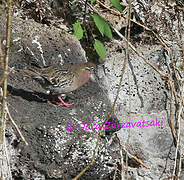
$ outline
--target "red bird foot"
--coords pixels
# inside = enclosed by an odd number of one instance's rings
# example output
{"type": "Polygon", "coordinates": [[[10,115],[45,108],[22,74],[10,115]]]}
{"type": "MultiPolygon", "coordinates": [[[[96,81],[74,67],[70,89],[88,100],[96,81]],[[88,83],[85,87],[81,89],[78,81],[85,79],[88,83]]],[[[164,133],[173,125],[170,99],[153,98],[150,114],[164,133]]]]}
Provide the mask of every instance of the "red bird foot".
{"type": "Polygon", "coordinates": [[[52,98],[51,103],[58,105],[59,106],[70,107],[75,103],[71,103],[69,104],[64,102],[64,100],[60,97],[62,96],[58,96],[58,98],[60,101],[61,102],[57,102],[54,100],[54,96],[51,94],[50,94],[52,98]]]}
{"type": "MultiPolygon", "coordinates": [[[[61,102],[57,102],[55,101],[54,103],[59,106],[71,107],[74,103],[70,103],[70,104],[64,102],[63,100],[59,95],[58,98],[60,101],[61,102]]],[[[52,102],[53,102],[53,101],[52,100],[52,102]]]]}

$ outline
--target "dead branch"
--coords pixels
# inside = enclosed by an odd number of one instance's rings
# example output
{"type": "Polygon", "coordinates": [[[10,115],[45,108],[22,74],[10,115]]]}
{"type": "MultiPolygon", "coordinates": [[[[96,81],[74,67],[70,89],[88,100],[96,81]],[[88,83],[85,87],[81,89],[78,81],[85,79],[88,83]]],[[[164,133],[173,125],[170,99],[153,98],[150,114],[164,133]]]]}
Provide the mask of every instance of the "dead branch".
{"type": "MultiPolygon", "coordinates": [[[[5,115],[5,110],[7,94],[7,78],[4,79],[3,90],[3,94],[1,106],[1,113],[0,130],[0,151],[2,155],[2,157],[4,157],[6,153],[3,153],[4,149],[5,141],[4,134],[5,136],[5,122],[6,124],[5,115]]],[[[10,0],[8,0],[7,5],[8,3],[8,12],[7,16],[6,31],[6,49],[5,53],[4,70],[4,75],[2,76],[7,77],[8,75],[8,62],[10,50],[10,39],[11,25],[11,21],[12,9],[11,5],[12,1],[10,0]]],[[[0,174],[3,175],[0,177],[4,178],[4,174],[7,174],[3,171],[9,171],[5,169],[4,170],[2,166],[4,166],[5,163],[3,161],[5,160],[2,160],[0,164],[0,165],[2,168],[0,168],[1,170],[0,174]]],[[[2,58],[2,48],[1,51],[1,60],[2,58]]],[[[8,162],[6,162],[6,163],[8,167],[8,162]]],[[[6,161],[7,159],[9,157],[6,157],[6,161]]],[[[10,177],[7,179],[11,179],[10,177]]]]}

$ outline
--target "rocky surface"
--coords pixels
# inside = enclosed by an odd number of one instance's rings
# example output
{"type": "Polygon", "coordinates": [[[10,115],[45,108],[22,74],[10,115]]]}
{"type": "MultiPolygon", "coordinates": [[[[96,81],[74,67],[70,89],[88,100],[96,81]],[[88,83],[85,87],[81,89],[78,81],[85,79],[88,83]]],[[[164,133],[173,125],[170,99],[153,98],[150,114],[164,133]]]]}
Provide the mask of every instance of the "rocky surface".
{"type": "MultiPolygon", "coordinates": [[[[56,178],[69,179],[76,176],[89,162],[92,156],[93,150],[96,144],[97,135],[100,127],[111,108],[108,100],[96,81],[90,81],[82,87],[68,95],[66,101],[76,103],[70,108],[56,106],[47,102],[50,98],[37,82],[28,77],[25,78],[21,72],[17,72],[9,77],[8,88],[8,107],[13,118],[20,128],[29,145],[27,148],[19,137],[13,138],[16,131],[8,130],[7,135],[11,149],[13,148],[11,157],[12,171],[13,178],[33,179],[42,177],[44,179],[56,178]],[[74,128],[70,130],[69,124],[74,128]],[[94,125],[92,128],[86,125],[94,125]]],[[[11,49],[10,66],[20,70],[27,69],[32,61],[48,65],[56,63],[71,64],[85,63],[86,59],[85,54],[76,38],[70,35],[53,28],[53,29],[30,20],[29,21],[18,18],[13,18],[12,23],[11,49]]],[[[105,135],[100,146],[100,151],[95,164],[83,177],[85,179],[97,179],[108,176],[114,169],[112,165],[115,160],[114,157],[118,158],[118,149],[108,146],[105,135]]],[[[114,121],[118,120],[114,116],[114,121]]],[[[5,41],[3,36],[2,41],[5,41]]]]}
{"type": "MultiPolygon", "coordinates": [[[[159,75],[156,71],[143,61],[144,60],[131,50],[126,70],[124,75],[123,82],[116,107],[116,114],[120,122],[125,124],[123,128],[116,133],[123,147],[130,153],[129,158],[134,159],[131,155],[134,155],[144,162],[148,168],[141,166],[131,166],[131,162],[129,162],[128,173],[128,179],[155,179],[166,179],[172,175],[174,167],[174,159],[176,151],[170,127],[169,126],[169,118],[170,108],[169,104],[170,100],[170,90],[164,78],[159,75]],[[145,121],[154,122],[153,126],[146,127],[141,125],[145,121]],[[160,122],[163,120],[163,124],[157,124],[156,127],[157,117],[160,122]]],[[[156,2],[152,4],[150,2],[142,4],[147,13],[142,16],[143,12],[139,2],[133,2],[134,9],[138,14],[144,24],[156,28],[159,35],[164,38],[166,44],[171,49],[176,64],[176,68],[180,68],[181,75],[180,78],[183,77],[183,69],[182,46],[179,39],[175,38],[179,35],[180,31],[176,25],[177,21],[171,18],[171,14],[175,14],[174,8],[178,2],[168,3],[167,5],[156,2]],[[167,20],[166,22],[161,18],[163,14],[167,20]],[[155,8],[160,10],[157,14],[153,9],[155,8]],[[175,25],[170,27],[170,22],[175,25]],[[166,11],[165,7],[169,7],[166,11]],[[153,25],[154,22],[156,26],[153,25]]],[[[118,85],[120,81],[125,54],[126,42],[119,42],[117,39],[110,43],[106,43],[107,52],[105,64],[105,75],[103,71],[99,72],[102,86],[106,91],[112,104],[116,95],[118,85]]],[[[133,34],[134,30],[132,27],[132,33],[131,42],[138,51],[151,63],[157,68],[166,74],[170,77],[173,77],[170,59],[165,48],[158,40],[154,42],[155,37],[152,33],[146,38],[145,33],[133,34]]],[[[182,167],[180,179],[184,179],[183,167],[182,167]]],[[[183,137],[183,128],[180,129],[181,137],[183,137]]],[[[173,113],[174,125],[176,121],[176,117],[173,113]]],[[[181,124],[184,124],[183,120],[181,120],[181,124]]],[[[171,106],[174,110],[175,106],[171,106]]],[[[131,23],[133,27],[135,24],[131,23]]]]}
{"type": "MultiPolygon", "coordinates": [[[[144,167],[132,167],[128,170],[133,174],[128,178],[137,179],[156,179],[168,177],[173,168],[173,160],[169,159],[167,155],[174,157],[175,149],[173,143],[172,137],[168,122],[167,91],[165,84],[165,80],[161,78],[159,74],[154,72],[154,70],[143,62],[141,58],[132,53],[130,57],[130,60],[127,66],[122,86],[117,104],[116,114],[121,123],[125,123],[124,128],[117,132],[119,138],[123,146],[133,155],[134,155],[143,161],[148,166],[148,170],[144,167]],[[154,121],[154,126],[146,127],[142,127],[142,121],[154,121]],[[134,128],[127,123],[136,123],[141,122],[141,127],[136,124],[134,128]],[[156,117],[160,122],[156,126],[156,117]],[[167,158],[167,166],[165,163],[167,158]],[[161,124],[162,119],[164,124],[161,124]]],[[[114,100],[116,93],[116,88],[119,83],[123,62],[124,54],[110,51],[108,54],[108,60],[105,62],[106,76],[101,75],[101,81],[104,82],[104,86],[107,90],[109,95],[109,99],[114,100]]],[[[138,49],[145,53],[144,55],[154,64],[159,63],[159,53],[158,49],[161,49],[161,46],[156,46],[151,49],[142,46],[138,49]]],[[[117,46],[116,42],[113,46],[117,46]]]]}

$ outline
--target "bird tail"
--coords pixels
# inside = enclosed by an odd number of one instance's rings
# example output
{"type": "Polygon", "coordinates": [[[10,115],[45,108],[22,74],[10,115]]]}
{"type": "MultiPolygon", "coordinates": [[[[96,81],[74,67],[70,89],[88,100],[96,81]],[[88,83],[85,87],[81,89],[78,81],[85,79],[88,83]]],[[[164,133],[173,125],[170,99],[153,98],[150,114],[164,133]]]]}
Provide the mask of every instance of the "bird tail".
{"type": "MultiPolygon", "coordinates": [[[[19,73],[23,73],[23,77],[24,75],[28,75],[32,77],[33,78],[37,79],[41,79],[44,77],[42,77],[40,72],[41,68],[40,66],[36,65],[34,65],[34,68],[29,69],[25,70],[21,69],[14,69],[14,67],[12,68],[8,67],[8,73],[14,74],[18,72],[19,73]]],[[[4,62],[0,60],[0,71],[3,71],[4,69],[4,62]]]]}
{"type": "Polygon", "coordinates": [[[25,74],[29,76],[40,83],[40,84],[45,86],[46,84],[50,84],[50,83],[47,78],[44,77],[41,73],[34,70],[24,70],[23,72],[24,76],[25,74]]]}

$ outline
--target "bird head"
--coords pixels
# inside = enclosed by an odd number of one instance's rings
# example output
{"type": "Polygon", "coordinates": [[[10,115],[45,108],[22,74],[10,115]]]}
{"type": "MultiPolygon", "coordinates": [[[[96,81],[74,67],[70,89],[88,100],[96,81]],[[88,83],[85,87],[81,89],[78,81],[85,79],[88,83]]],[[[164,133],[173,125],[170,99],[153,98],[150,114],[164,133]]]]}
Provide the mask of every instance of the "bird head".
{"type": "Polygon", "coordinates": [[[91,71],[91,72],[95,72],[97,69],[97,67],[94,63],[88,62],[86,63],[85,64],[85,69],[91,71]]]}
{"type": "Polygon", "coordinates": [[[90,71],[91,75],[90,78],[92,81],[96,81],[96,78],[98,81],[99,78],[97,72],[97,65],[93,63],[89,62],[88,62],[86,63],[85,64],[85,70],[90,71]]]}

